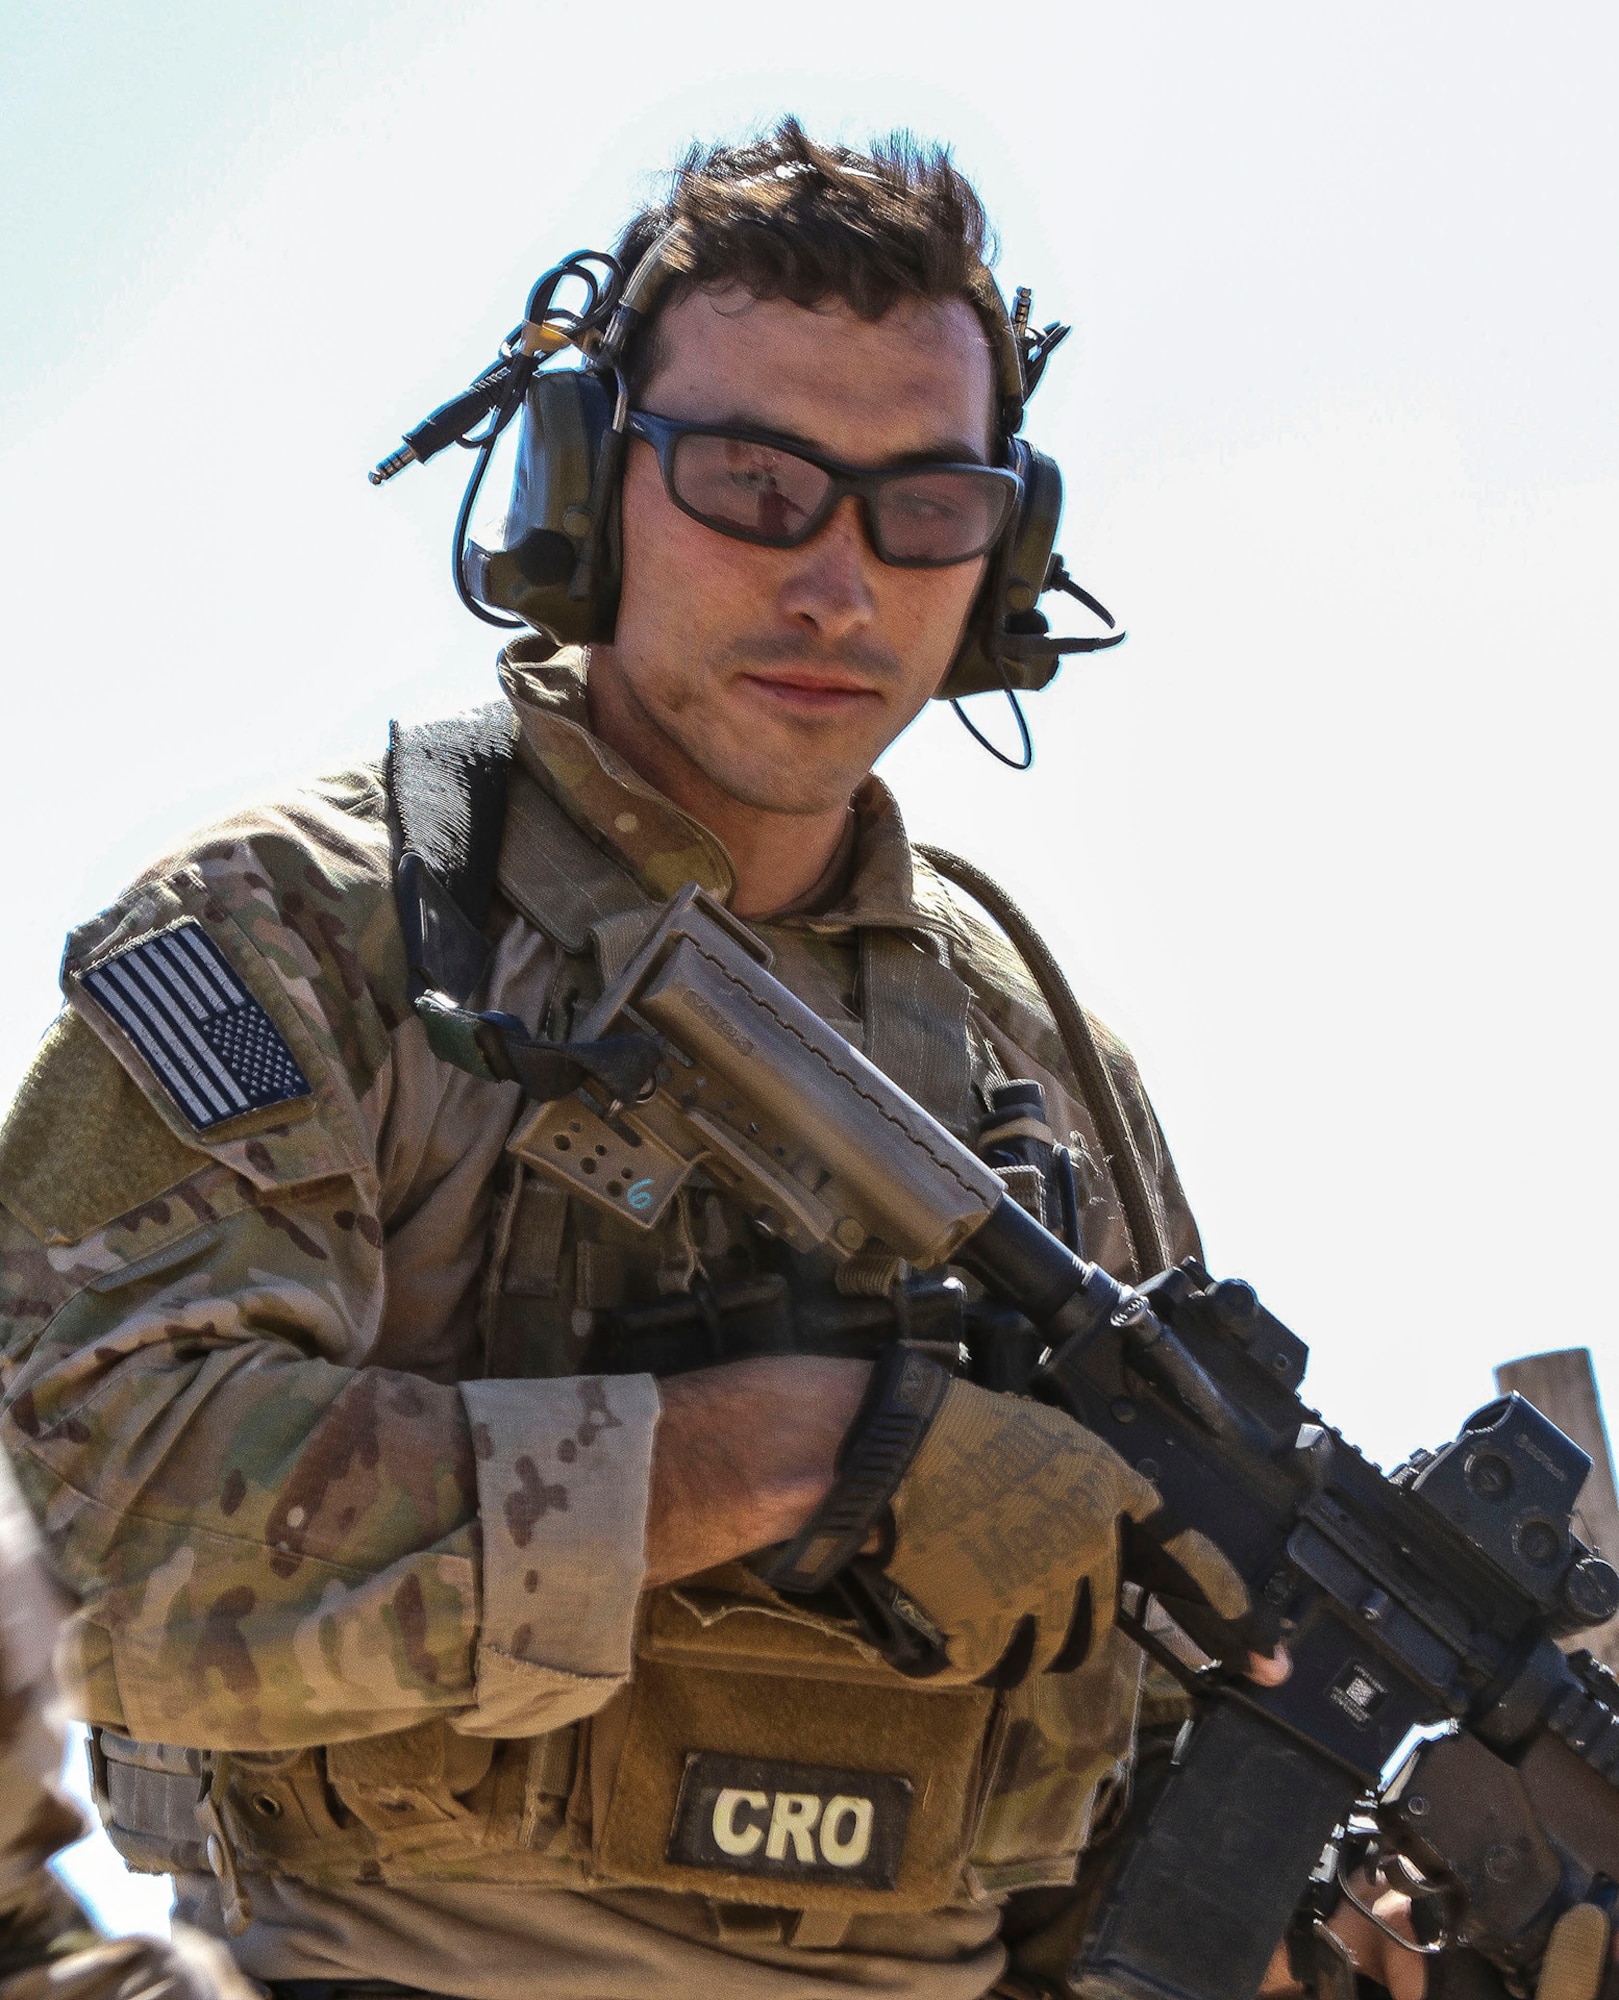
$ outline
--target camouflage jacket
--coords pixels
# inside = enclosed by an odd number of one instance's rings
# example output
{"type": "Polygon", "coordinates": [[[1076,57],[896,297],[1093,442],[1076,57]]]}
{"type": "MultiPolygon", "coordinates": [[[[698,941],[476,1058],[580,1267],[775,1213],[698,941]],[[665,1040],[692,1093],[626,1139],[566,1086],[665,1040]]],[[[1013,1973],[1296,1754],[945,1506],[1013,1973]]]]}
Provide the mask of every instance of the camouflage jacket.
{"type": "MultiPolygon", "coordinates": [[[[605,1308],[733,1268],[743,1233],[717,1198],[685,1204],[664,1240],[636,1251],[566,1200],[503,1178],[517,1087],[481,1082],[433,1058],[407,998],[383,772],[368,766],[230,819],[167,858],[67,942],[66,1002],[0,1134],[0,1308],[5,1334],[4,1441],[79,1603],[66,1653],[78,1710],[123,1738],[271,1760],[306,1746],[341,1746],[449,1723],[455,1742],[543,1738],[603,1709],[632,1674],[657,1388],[644,1373],[571,1374],[556,1354],[605,1308]],[[221,953],[303,1086],[204,1125],[97,996],[96,973],[187,922],[221,953]],[[544,1269],[511,1269],[513,1212],[532,1196],[546,1212],[521,1236],[544,1269]]],[[[1044,1005],[1015,957],[910,849],[892,798],[874,777],[857,794],[855,851],[847,887],[830,909],[758,925],[787,984],[887,1067],[862,1018],[863,940],[892,939],[965,981],[972,1088],[1017,1075],[1038,1078],[1080,1164],[1087,1254],[1127,1270],[1128,1243],[1113,1181],[1044,1005]]],[[[560,806],[574,830],[656,900],[694,878],[723,900],[735,882],[725,850],[588,733],[578,659],[537,660],[520,645],[505,656],[502,682],[521,720],[517,778],[560,806]]],[[[503,851],[485,1003],[559,1035],[597,988],[589,949],[532,919],[533,886],[557,857],[527,852],[515,820],[503,851]]],[[[1128,1054],[1104,1032],[1103,1042],[1179,1256],[1197,1247],[1191,1220],[1128,1054]]],[[[1063,1731],[1019,1726],[1029,1770],[1064,1767],[1063,1731]]]]}

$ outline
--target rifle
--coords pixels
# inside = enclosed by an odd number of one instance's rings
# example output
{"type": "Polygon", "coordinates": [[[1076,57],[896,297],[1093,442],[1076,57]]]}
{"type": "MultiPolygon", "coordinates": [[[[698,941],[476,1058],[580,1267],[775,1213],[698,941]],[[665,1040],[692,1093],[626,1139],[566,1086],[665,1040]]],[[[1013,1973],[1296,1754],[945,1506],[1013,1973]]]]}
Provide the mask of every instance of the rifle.
{"type": "MultiPolygon", "coordinates": [[[[575,1092],[536,1104],[510,1141],[516,1155],[632,1225],[652,1228],[698,1166],[774,1237],[841,1260],[876,1245],[920,1269],[956,1265],[994,1300],[974,1359],[981,1378],[1059,1403],[1150,1478],[1164,1501],[1151,1526],[1160,1543],[1191,1527],[1208,1536],[1245,1579],[1251,1608],[1235,1634],[1201,1608],[1167,1599],[1176,1621],[1216,1659],[1286,1643],[1294,1664],[1282,1686],[1264,1689],[1214,1665],[1193,1675],[1198,1714],[1097,1901],[1068,1982],[1090,2000],[1249,2000],[1333,1839],[1372,1838],[1414,1871],[1420,1934],[1431,1948],[1471,1947],[1515,1977],[1534,1973],[1556,1917],[1619,1881],[1619,1684],[1586,1653],[1567,1657],[1555,1641],[1608,1618],[1619,1603],[1619,1576],[1573,1533],[1571,1513],[1590,1460],[1520,1396],[1507,1396],[1470,1417],[1456,1439],[1383,1475],[1299,1399],[1308,1350],[1241,1282],[1216,1281],[1191,1261],[1132,1290],[1080,1256],[1007,1195],[1006,1183],[779,983],[760,940],[692,884],[668,902],[639,949],[580,1026],[575,1046],[642,1054],[640,1091],[621,1100],[596,1060],[575,1092]]],[[[503,1073],[504,1016],[470,1017],[429,996],[420,1006],[430,1032],[465,1049],[469,1027],[493,1073],[503,1073]]],[[[1153,1538],[1134,1535],[1125,1571],[1144,1594],[1166,1587],[1153,1538]]],[[[1149,1650],[1162,1653],[1139,1600],[1125,1627],[1149,1650]]]]}

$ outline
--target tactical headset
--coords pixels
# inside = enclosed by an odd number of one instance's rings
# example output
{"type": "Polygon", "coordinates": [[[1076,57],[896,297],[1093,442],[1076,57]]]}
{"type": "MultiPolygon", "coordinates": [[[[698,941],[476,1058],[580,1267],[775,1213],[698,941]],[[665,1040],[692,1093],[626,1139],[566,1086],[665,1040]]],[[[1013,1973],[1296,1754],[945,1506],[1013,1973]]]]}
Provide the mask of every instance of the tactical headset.
{"type": "MultiPolygon", "coordinates": [[[[470,611],[491,624],[534,626],[562,644],[611,640],[618,601],[622,558],[618,499],[627,445],[630,402],[626,364],[638,334],[670,287],[690,274],[687,226],[679,220],[663,231],[626,278],[616,259],[602,252],[578,251],[539,278],[522,321],[502,345],[498,361],[463,394],[432,413],[370,476],[374,485],[455,442],[479,454],[456,523],[452,566],[457,593],[470,611]],[[495,442],[519,410],[523,418],[502,547],[485,547],[468,539],[469,521],[495,442]],[[583,366],[545,372],[542,364],[566,345],[581,350],[583,366]],[[570,280],[584,288],[584,304],[574,311],[555,304],[556,294],[570,280]]],[[[1111,614],[1069,577],[1054,547],[1061,512],[1062,478],[1055,462],[1019,436],[1026,401],[1068,328],[1055,322],[1036,333],[1029,328],[1030,292],[1020,287],[1010,314],[989,271],[975,263],[967,293],[987,336],[997,376],[1000,463],[1019,477],[1019,496],[989,557],[984,581],[937,697],[955,702],[970,694],[1004,690],[1016,705],[1016,691],[1041,689],[1054,678],[1064,654],[1094,652],[1119,643],[1122,631],[1091,638],[1053,637],[1036,603],[1045,590],[1067,590],[1112,628],[1111,614]]]]}

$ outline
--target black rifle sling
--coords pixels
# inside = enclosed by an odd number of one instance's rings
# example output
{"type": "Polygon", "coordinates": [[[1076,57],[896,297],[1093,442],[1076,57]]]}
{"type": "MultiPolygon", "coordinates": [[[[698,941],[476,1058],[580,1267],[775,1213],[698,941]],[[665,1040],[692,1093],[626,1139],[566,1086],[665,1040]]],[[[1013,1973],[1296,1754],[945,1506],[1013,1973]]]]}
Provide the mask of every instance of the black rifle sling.
{"type": "Polygon", "coordinates": [[[406,950],[410,997],[435,1055],[487,1081],[516,1081],[536,1102],[554,1101],[593,1077],[617,1097],[634,1096],[657,1069],[657,1044],[643,1035],[611,1037],[599,1042],[562,1045],[536,1040],[510,1015],[469,1011],[465,1005],[484,979],[492,952],[485,931],[495,887],[506,817],[509,774],[520,725],[510,704],[503,697],[482,707],[420,724],[391,727],[387,779],[396,829],[395,892],[406,950]]]}
{"type": "Polygon", "coordinates": [[[494,888],[504,825],[509,772],[519,727],[511,703],[501,698],[482,707],[417,724],[391,724],[387,780],[396,827],[395,888],[407,950],[413,1000],[429,989],[464,1004],[481,980],[491,951],[484,933],[494,888]]]}

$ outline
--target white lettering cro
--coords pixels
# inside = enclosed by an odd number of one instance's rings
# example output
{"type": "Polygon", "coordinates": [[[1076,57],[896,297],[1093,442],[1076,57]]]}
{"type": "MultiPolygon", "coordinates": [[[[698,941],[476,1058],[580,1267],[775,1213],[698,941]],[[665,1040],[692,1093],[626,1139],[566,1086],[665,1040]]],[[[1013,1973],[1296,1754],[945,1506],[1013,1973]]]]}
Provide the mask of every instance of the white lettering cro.
{"type": "Polygon", "coordinates": [[[778,1792],[774,1800],[765,1850],[766,1858],[776,1861],[785,1860],[787,1843],[791,1840],[795,1860],[802,1864],[813,1864],[815,1858],[812,1834],[820,1814],[822,1800],[817,1794],[778,1792]]]}
{"type": "Polygon", "coordinates": [[[870,1798],[837,1795],[828,1800],[820,1820],[819,1843],[822,1856],[832,1867],[851,1868],[860,1865],[869,1854],[874,1815],[874,1804],[870,1798]]]}
{"type": "Polygon", "coordinates": [[[725,1854],[739,1858],[751,1855],[759,1846],[766,1830],[760,1822],[738,1826],[737,1816],[741,1807],[762,1813],[769,1805],[769,1796],[759,1791],[728,1788],[718,1792],[712,1815],[712,1832],[716,1846],[725,1854]]]}

